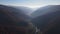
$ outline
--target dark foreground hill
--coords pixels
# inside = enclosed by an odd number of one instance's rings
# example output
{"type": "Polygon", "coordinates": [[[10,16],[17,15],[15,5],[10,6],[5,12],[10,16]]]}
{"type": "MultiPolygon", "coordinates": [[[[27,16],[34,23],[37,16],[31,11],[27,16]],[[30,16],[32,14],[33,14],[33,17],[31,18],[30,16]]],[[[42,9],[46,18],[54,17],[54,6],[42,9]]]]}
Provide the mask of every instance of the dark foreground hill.
{"type": "MultiPolygon", "coordinates": [[[[0,17],[1,19],[0,20],[5,19],[5,21],[8,21],[6,20],[8,18],[10,19],[9,17],[13,18],[11,20],[17,21],[16,20],[19,21],[19,20],[29,20],[31,17],[25,14],[23,10],[15,8],[10,6],[6,6],[6,5],[0,5],[0,17]],[[5,15],[5,18],[2,17],[5,15]],[[3,15],[3,16],[2,15],[3,15]],[[8,15],[8,16],[7,16],[8,15]],[[9,16],[9,17],[8,16],[9,16]]],[[[3,21],[2,22],[3,22],[3,21]]]]}
{"type": "Polygon", "coordinates": [[[39,28],[42,30],[47,24],[49,22],[51,21],[49,20],[53,20],[55,18],[59,18],[60,16],[60,5],[50,5],[40,8],[34,12],[32,14],[33,17],[32,22],[34,24],[39,28]]]}
{"type": "MultiPolygon", "coordinates": [[[[30,20],[31,17],[28,15],[24,11],[28,12],[26,10],[28,9],[25,10],[26,9],[21,7],[21,8],[17,8],[12,6],[0,5],[0,30],[1,32],[8,32],[10,34],[12,32],[13,34],[35,34],[36,33],[36,29],[31,22],[25,21],[25,20],[30,20]],[[21,9],[22,8],[22,9],[21,9]]],[[[28,10],[28,11],[30,11],[28,10]]]]}
{"type": "Polygon", "coordinates": [[[27,12],[31,11],[29,10],[27,10],[28,8],[25,10],[25,7],[20,7],[10,6],[0,5],[0,11],[2,11],[2,10],[7,13],[7,12],[12,16],[16,16],[16,18],[19,18],[24,19],[22,18],[26,19],[26,20],[31,18],[28,14],[27,16],[28,13],[27,12]],[[27,13],[25,13],[25,12],[26,12],[27,13]]]}

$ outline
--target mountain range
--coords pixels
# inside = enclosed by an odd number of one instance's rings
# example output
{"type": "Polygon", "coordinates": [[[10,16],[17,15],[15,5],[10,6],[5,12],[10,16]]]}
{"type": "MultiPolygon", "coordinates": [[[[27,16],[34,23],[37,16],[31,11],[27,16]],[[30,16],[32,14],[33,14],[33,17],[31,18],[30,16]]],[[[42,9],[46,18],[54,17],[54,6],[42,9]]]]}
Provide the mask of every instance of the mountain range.
{"type": "Polygon", "coordinates": [[[34,24],[39,28],[42,30],[46,25],[47,27],[47,24],[49,21],[55,19],[53,18],[57,18],[60,17],[60,5],[47,5],[49,6],[42,7],[38,9],[30,15],[34,18],[31,20],[33,24],[34,24]]]}

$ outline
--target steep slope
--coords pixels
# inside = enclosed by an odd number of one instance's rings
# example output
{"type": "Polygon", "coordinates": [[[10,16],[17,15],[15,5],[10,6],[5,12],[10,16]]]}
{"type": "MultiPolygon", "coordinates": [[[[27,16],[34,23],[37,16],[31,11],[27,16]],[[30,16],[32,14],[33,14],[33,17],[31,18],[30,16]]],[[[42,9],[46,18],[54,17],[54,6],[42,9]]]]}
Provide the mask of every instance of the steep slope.
{"type": "Polygon", "coordinates": [[[33,17],[35,17],[46,14],[47,13],[54,12],[55,9],[55,11],[59,10],[59,4],[56,8],[55,5],[49,5],[47,6],[46,6],[39,8],[34,12],[30,15],[33,17]],[[57,8],[58,8],[58,9],[57,10],[57,8]]]}
{"type": "Polygon", "coordinates": [[[27,13],[24,13],[25,9],[24,11],[21,9],[15,8],[12,6],[10,6],[0,5],[0,10],[2,10],[7,13],[7,11],[9,15],[10,14],[12,16],[16,16],[16,18],[24,19],[22,18],[26,19],[29,19],[31,17],[25,14],[27,13]]]}
{"type": "Polygon", "coordinates": [[[52,19],[60,17],[60,5],[48,5],[48,6],[40,8],[35,12],[33,13],[33,17],[36,17],[32,19],[32,23],[36,25],[36,26],[42,30],[47,24],[49,22],[51,21],[49,20],[53,20],[52,19]],[[38,16],[37,17],[37,15],[38,15],[38,16]]]}

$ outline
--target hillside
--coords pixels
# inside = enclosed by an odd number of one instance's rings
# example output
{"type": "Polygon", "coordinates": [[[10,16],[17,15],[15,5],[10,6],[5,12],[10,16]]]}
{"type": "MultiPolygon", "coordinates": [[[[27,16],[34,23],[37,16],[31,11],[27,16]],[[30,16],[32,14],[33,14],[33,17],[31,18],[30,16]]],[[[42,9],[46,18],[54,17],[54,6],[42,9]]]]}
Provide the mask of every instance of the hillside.
{"type": "Polygon", "coordinates": [[[57,5],[49,5],[47,6],[46,6],[39,8],[30,15],[33,17],[34,18],[35,17],[39,17],[37,16],[43,15],[47,13],[53,12],[59,10],[59,7],[60,5],[55,6],[57,5]]]}
{"type": "MultiPolygon", "coordinates": [[[[16,16],[16,18],[20,18],[23,19],[24,18],[24,19],[30,19],[31,17],[28,15],[25,12],[27,12],[27,10],[24,10],[25,8],[23,8],[23,10],[12,6],[0,5],[0,12],[2,9],[4,12],[8,12],[8,14],[10,14],[11,16],[16,16]],[[24,12],[24,11],[26,11],[24,12]]],[[[22,8],[22,7],[21,7],[22,8]]]]}
{"type": "Polygon", "coordinates": [[[31,20],[33,24],[34,24],[39,28],[42,30],[47,24],[49,21],[55,18],[56,18],[60,17],[60,5],[50,5],[40,8],[33,13],[32,14],[34,18],[31,20]]]}

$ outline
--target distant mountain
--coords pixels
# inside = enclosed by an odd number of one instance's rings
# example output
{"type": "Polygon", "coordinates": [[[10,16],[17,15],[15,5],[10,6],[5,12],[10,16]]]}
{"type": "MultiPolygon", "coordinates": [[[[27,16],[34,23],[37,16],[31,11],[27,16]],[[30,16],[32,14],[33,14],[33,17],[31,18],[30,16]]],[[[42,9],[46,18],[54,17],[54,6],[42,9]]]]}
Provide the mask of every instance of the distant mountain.
{"type": "Polygon", "coordinates": [[[28,13],[26,12],[31,10],[27,10],[28,8],[27,9],[23,7],[18,7],[12,6],[0,5],[0,12],[2,10],[7,13],[7,11],[9,15],[10,14],[12,16],[16,16],[14,17],[18,18],[22,17],[20,18],[24,17],[26,19],[30,19],[31,17],[25,13],[28,13]]]}
{"type": "Polygon", "coordinates": [[[47,13],[54,12],[55,9],[55,11],[59,10],[59,8],[60,4],[59,6],[58,4],[56,8],[55,5],[50,5],[46,6],[39,8],[30,15],[33,17],[35,17],[46,14],[47,13]],[[58,6],[58,10],[57,8],[58,6]]]}
{"type": "Polygon", "coordinates": [[[39,28],[42,30],[47,24],[49,21],[55,18],[56,18],[60,17],[60,5],[50,5],[40,8],[30,15],[34,16],[33,17],[33,19],[31,20],[33,24],[34,24],[39,28]]]}
{"type": "Polygon", "coordinates": [[[10,6],[16,8],[22,11],[25,15],[30,16],[26,18],[29,18],[30,21],[32,18],[31,13],[35,11],[31,8],[26,7],[22,6],[10,6]]]}
{"type": "Polygon", "coordinates": [[[30,16],[30,15],[33,11],[33,9],[31,8],[26,7],[22,6],[13,6],[13,7],[18,9],[24,12],[25,14],[30,16]]]}

